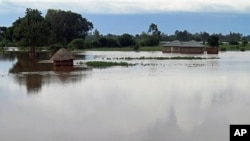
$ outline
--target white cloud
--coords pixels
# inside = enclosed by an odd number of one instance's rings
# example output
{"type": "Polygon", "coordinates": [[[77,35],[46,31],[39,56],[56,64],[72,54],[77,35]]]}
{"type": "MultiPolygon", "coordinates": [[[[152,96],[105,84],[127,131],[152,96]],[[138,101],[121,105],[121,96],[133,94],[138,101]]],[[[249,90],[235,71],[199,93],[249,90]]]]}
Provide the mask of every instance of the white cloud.
{"type": "Polygon", "coordinates": [[[222,0],[218,1],[212,0],[83,0],[85,1],[79,0],[0,0],[0,9],[1,9],[0,13],[3,13],[3,11],[13,12],[13,8],[8,8],[15,5],[15,9],[31,7],[29,8],[36,8],[40,10],[46,10],[50,8],[58,8],[66,10],[70,10],[78,12],[92,13],[105,14],[110,13],[114,14],[135,13],[148,13],[171,12],[229,12],[250,13],[250,0],[222,0]]]}

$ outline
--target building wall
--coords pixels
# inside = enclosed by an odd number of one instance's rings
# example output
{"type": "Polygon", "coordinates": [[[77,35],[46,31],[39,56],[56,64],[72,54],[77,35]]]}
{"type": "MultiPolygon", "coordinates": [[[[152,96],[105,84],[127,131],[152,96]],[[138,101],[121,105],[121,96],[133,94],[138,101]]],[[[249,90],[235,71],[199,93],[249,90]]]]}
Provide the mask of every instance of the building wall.
{"type": "Polygon", "coordinates": [[[195,54],[200,54],[204,53],[204,47],[163,47],[163,53],[180,53],[195,54]]]}
{"type": "Polygon", "coordinates": [[[73,60],[66,60],[62,61],[54,61],[54,65],[57,66],[73,66],[73,60]]]}
{"type": "Polygon", "coordinates": [[[204,47],[183,47],[180,49],[180,53],[185,53],[196,54],[200,54],[204,53],[204,47]]]}
{"type": "Polygon", "coordinates": [[[218,48],[210,47],[206,49],[208,55],[209,54],[218,54],[218,48]]]}
{"type": "Polygon", "coordinates": [[[163,47],[163,53],[171,53],[171,47],[163,47]]]}
{"type": "Polygon", "coordinates": [[[163,52],[168,53],[180,53],[180,47],[163,47],[163,52]]]}
{"type": "Polygon", "coordinates": [[[180,47],[172,47],[172,53],[180,53],[180,47]]]}

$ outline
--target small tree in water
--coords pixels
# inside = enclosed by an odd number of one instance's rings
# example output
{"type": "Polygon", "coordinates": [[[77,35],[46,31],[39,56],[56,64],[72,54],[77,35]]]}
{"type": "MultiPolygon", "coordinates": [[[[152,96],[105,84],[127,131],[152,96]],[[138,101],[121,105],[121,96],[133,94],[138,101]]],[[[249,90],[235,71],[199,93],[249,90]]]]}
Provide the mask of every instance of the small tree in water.
{"type": "Polygon", "coordinates": [[[211,35],[207,40],[209,46],[214,47],[219,47],[219,37],[216,35],[211,35]]]}

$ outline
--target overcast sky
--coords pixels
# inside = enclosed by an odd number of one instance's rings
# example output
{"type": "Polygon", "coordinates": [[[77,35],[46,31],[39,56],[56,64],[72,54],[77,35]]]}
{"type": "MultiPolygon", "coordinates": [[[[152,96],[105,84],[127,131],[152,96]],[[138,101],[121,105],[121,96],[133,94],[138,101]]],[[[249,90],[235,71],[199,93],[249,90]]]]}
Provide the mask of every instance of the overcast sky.
{"type": "Polygon", "coordinates": [[[186,29],[191,32],[206,31],[212,33],[229,33],[230,31],[235,32],[240,32],[249,35],[250,33],[250,28],[247,26],[250,25],[250,0],[0,0],[0,26],[9,26],[19,17],[23,17],[26,8],[36,8],[46,14],[47,9],[53,8],[54,9],[70,10],[79,13],[93,23],[95,28],[97,28],[101,33],[105,34],[109,33],[116,34],[129,33],[133,34],[140,33],[143,31],[147,31],[149,24],[153,23],[157,24],[160,30],[171,35],[176,30],[182,30],[186,29]]]}

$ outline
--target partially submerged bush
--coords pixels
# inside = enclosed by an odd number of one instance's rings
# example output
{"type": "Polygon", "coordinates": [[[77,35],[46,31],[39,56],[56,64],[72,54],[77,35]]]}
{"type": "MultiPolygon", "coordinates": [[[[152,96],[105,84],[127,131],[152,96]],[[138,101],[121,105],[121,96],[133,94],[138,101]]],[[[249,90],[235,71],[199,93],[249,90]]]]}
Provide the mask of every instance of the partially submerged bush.
{"type": "Polygon", "coordinates": [[[240,50],[241,51],[245,51],[245,47],[241,47],[240,50]]]}
{"type": "Polygon", "coordinates": [[[138,44],[134,45],[133,49],[134,51],[138,51],[140,47],[140,46],[141,45],[138,44]]]}
{"type": "Polygon", "coordinates": [[[220,51],[226,51],[228,49],[225,47],[220,47],[220,49],[219,47],[220,51]]]}
{"type": "Polygon", "coordinates": [[[90,61],[85,63],[88,64],[86,65],[93,67],[104,67],[119,66],[130,66],[133,65],[126,62],[110,62],[106,61],[108,62],[104,61],[90,61]]]}

